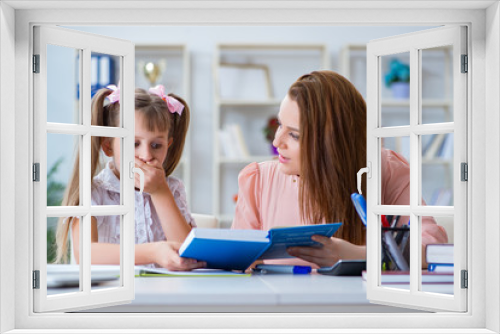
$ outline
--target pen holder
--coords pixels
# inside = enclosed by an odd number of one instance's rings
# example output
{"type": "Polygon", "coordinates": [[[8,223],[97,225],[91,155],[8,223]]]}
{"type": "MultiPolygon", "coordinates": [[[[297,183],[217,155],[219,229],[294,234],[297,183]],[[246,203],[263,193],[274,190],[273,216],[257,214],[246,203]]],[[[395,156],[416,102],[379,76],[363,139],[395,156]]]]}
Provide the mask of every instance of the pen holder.
{"type": "Polygon", "coordinates": [[[410,229],[408,225],[404,225],[401,227],[382,227],[382,252],[381,256],[382,260],[382,270],[393,270],[408,271],[410,262],[409,253],[410,233],[410,229]]]}

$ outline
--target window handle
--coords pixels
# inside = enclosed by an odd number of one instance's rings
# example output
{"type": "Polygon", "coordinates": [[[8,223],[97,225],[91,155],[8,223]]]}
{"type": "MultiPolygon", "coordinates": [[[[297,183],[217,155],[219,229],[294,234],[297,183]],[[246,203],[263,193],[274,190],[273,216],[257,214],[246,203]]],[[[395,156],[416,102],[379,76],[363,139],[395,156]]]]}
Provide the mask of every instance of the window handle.
{"type": "Polygon", "coordinates": [[[367,173],[367,177],[370,178],[371,178],[371,162],[368,162],[368,167],[362,168],[357,172],[357,185],[358,193],[361,194],[362,194],[362,189],[361,184],[362,186],[362,179],[361,181],[362,175],[362,174],[367,173]]]}
{"type": "Polygon", "coordinates": [[[131,161],[129,164],[130,175],[129,175],[131,179],[134,179],[134,175],[135,173],[139,174],[140,182],[140,188],[139,190],[141,194],[143,193],[144,185],[144,177],[145,179],[144,173],[140,168],[136,167],[135,166],[135,162],[131,161]]]}

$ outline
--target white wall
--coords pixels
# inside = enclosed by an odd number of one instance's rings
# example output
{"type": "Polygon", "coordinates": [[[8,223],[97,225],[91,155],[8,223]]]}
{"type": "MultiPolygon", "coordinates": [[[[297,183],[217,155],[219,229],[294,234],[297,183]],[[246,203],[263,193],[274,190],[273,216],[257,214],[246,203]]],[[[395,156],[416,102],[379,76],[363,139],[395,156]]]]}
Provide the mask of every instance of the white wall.
{"type": "Polygon", "coordinates": [[[1,224],[0,229],[0,270],[0,289],[1,293],[0,304],[0,333],[10,330],[15,327],[15,313],[13,304],[15,287],[14,258],[11,253],[14,248],[15,214],[15,171],[15,130],[15,105],[13,97],[15,93],[15,75],[14,71],[15,55],[15,40],[14,36],[15,26],[15,13],[11,7],[2,2],[0,6],[0,106],[0,220],[1,224]]]}
{"type": "Polygon", "coordinates": [[[191,201],[190,206],[193,212],[212,214],[212,151],[213,79],[212,70],[213,54],[216,44],[221,43],[321,43],[326,44],[330,53],[330,62],[333,70],[338,70],[339,65],[338,61],[340,49],[347,43],[366,43],[371,40],[426,29],[430,27],[417,27],[379,26],[375,27],[307,26],[303,27],[275,26],[258,27],[222,26],[129,27],[111,26],[107,27],[69,27],[76,29],[93,33],[130,40],[138,44],[157,44],[161,43],[170,44],[186,44],[191,54],[191,101],[190,105],[192,112],[191,135],[191,161],[192,165],[191,194],[191,201]]]}

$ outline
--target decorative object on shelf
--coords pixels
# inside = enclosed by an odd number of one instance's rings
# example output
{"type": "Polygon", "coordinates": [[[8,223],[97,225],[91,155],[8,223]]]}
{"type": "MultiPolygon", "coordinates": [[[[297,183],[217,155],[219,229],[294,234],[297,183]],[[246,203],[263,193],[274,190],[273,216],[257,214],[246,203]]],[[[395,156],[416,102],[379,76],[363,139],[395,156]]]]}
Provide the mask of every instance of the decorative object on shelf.
{"type": "Polygon", "coordinates": [[[263,101],[272,99],[273,95],[270,80],[269,68],[265,65],[253,64],[221,63],[219,69],[219,95],[221,99],[248,100],[254,100],[263,101]]]}
{"type": "Polygon", "coordinates": [[[277,149],[272,143],[274,139],[275,135],[276,132],[279,126],[279,122],[277,118],[278,117],[270,117],[268,121],[266,126],[263,129],[264,134],[267,141],[270,142],[271,146],[271,151],[274,155],[278,155],[278,153],[277,149]]]}
{"type": "Polygon", "coordinates": [[[157,82],[161,77],[166,68],[166,61],[165,59],[161,59],[157,62],[150,61],[146,62],[139,62],[139,64],[138,64],[142,70],[144,75],[150,83],[151,87],[155,86],[157,82]]]}
{"type": "Polygon", "coordinates": [[[409,98],[409,92],[410,70],[409,65],[405,64],[401,62],[397,59],[392,59],[389,66],[390,70],[385,76],[385,82],[386,86],[391,88],[393,96],[393,98],[400,99],[409,98]]]}

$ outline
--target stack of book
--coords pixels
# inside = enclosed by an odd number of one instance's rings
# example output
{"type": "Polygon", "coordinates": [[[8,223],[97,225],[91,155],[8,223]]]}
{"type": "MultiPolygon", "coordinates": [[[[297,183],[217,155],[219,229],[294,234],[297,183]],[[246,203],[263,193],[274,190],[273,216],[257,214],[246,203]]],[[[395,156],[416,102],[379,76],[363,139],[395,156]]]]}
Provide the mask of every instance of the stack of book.
{"type": "Polygon", "coordinates": [[[239,124],[226,124],[223,129],[219,129],[219,139],[221,146],[222,157],[223,156],[227,158],[248,158],[250,155],[242,130],[239,124]]]}
{"type": "Polygon", "coordinates": [[[454,269],[454,259],[453,244],[430,244],[426,246],[426,261],[428,264],[428,272],[445,273],[453,273],[454,269]]]}
{"type": "MultiPolygon", "coordinates": [[[[421,275],[421,283],[425,285],[432,284],[444,284],[448,286],[454,283],[453,244],[430,244],[426,246],[426,260],[428,264],[428,270],[422,270],[421,275]]],[[[393,271],[387,270],[381,273],[380,284],[385,285],[408,285],[410,282],[410,272],[406,270],[397,270],[393,271]]],[[[366,271],[363,271],[362,276],[363,280],[367,280],[367,275],[366,271]]]]}

